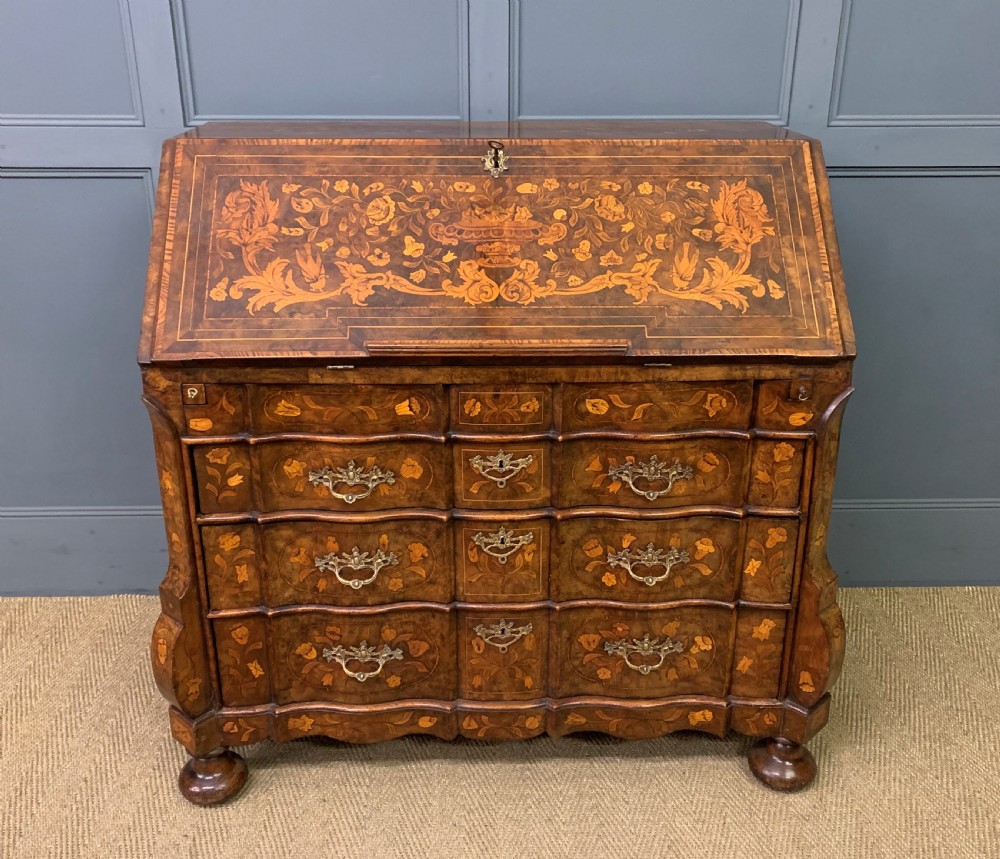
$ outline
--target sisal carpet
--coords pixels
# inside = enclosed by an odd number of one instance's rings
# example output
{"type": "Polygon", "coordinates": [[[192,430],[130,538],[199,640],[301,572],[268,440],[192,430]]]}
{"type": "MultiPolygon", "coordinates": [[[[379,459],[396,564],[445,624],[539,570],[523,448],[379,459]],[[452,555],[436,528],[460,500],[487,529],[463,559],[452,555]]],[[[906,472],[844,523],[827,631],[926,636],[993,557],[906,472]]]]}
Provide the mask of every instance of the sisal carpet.
{"type": "Polygon", "coordinates": [[[632,743],[602,737],[492,745],[414,738],[376,746],[260,745],[245,750],[252,778],[241,797],[217,809],[196,809],[180,797],[174,783],[185,753],[168,735],[166,709],[147,670],[147,639],[158,609],[155,597],[0,599],[0,854],[6,859],[150,857],[367,857],[490,857],[494,859],[715,857],[1000,857],[1000,588],[849,590],[841,593],[849,634],[848,660],[836,691],[830,725],[810,744],[820,766],[817,781],[801,795],[775,795],[757,784],[745,764],[746,740],[685,735],[632,743]]]}

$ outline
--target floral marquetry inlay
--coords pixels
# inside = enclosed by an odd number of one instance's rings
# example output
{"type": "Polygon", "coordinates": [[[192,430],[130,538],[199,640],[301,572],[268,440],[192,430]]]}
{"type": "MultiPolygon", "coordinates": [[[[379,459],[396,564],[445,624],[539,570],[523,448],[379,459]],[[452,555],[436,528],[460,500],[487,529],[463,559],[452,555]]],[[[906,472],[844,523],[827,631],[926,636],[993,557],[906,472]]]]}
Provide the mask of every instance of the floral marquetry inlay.
{"type": "Polygon", "coordinates": [[[753,302],[774,302],[785,297],[780,256],[769,186],[747,177],[689,176],[607,179],[588,177],[570,180],[546,176],[501,179],[397,176],[363,183],[346,176],[291,181],[231,179],[215,213],[214,252],[218,274],[208,296],[215,303],[240,302],[250,314],[296,308],[349,304],[363,306],[381,291],[452,298],[472,306],[497,303],[529,305],[548,297],[619,291],[634,304],[646,304],[654,294],[679,304],[691,303],[718,310],[729,307],[745,313],[753,302]]]}

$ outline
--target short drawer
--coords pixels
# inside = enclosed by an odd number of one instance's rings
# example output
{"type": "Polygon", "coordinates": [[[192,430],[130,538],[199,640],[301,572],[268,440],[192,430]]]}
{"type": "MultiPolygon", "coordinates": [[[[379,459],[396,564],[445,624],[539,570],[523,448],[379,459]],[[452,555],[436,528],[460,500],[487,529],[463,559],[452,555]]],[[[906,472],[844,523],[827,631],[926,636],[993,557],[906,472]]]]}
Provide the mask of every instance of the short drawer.
{"type": "Polygon", "coordinates": [[[752,386],[750,382],[712,383],[665,382],[656,384],[568,385],[563,389],[561,430],[570,432],[577,431],[668,432],[706,429],[745,429],[749,426],[752,402],[752,386]]]}
{"type": "Polygon", "coordinates": [[[542,432],[551,429],[553,412],[551,389],[545,386],[485,386],[468,385],[453,387],[451,391],[451,428],[456,432],[525,433],[542,432]]]}
{"type": "Polygon", "coordinates": [[[456,506],[478,509],[521,509],[548,505],[550,500],[550,447],[547,442],[529,443],[476,443],[454,442],[454,465],[456,506]]]}
{"type": "Polygon", "coordinates": [[[254,425],[256,432],[303,432],[366,435],[377,433],[442,432],[446,424],[447,414],[442,390],[436,386],[320,385],[288,387],[258,386],[252,389],[251,399],[254,425]]]}
{"type": "Polygon", "coordinates": [[[360,704],[415,698],[454,699],[456,691],[456,667],[454,617],[451,612],[426,609],[382,612],[372,615],[353,615],[313,612],[280,616],[272,620],[275,699],[280,704],[314,701],[360,704]]]}
{"type": "Polygon", "coordinates": [[[454,580],[450,533],[446,523],[422,519],[363,523],[291,522],[262,526],[262,547],[267,570],[266,597],[269,605],[277,606],[307,603],[347,606],[363,606],[411,600],[451,601],[454,580]]]}
{"type": "Polygon", "coordinates": [[[648,611],[607,608],[574,608],[558,610],[555,619],[553,696],[560,697],[579,695],[595,695],[626,698],[649,698],[688,694],[723,696],[726,692],[735,614],[731,609],[698,607],[648,611]]]}
{"type": "Polygon", "coordinates": [[[742,505],[748,444],[743,440],[708,438],[660,442],[636,442],[601,440],[582,440],[565,443],[561,452],[562,464],[559,477],[558,500],[559,506],[607,505],[644,508],[666,508],[693,505],[715,504],[735,506],[742,505]]]}
{"type": "Polygon", "coordinates": [[[297,509],[354,510],[374,510],[419,506],[443,509],[450,506],[451,481],[445,445],[411,441],[406,443],[381,443],[361,445],[345,445],[330,443],[272,442],[255,446],[254,451],[260,483],[261,502],[265,510],[297,509]]]}
{"type": "Polygon", "coordinates": [[[519,520],[506,518],[493,520],[456,520],[453,526],[455,543],[454,555],[457,567],[456,588],[458,598],[470,602],[507,602],[540,600],[548,597],[550,524],[548,520],[519,520]]]}
{"type": "Polygon", "coordinates": [[[463,611],[458,616],[460,696],[472,700],[521,700],[539,698],[546,696],[547,674],[548,612],[544,609],[524,611],[507,609],[502,612],[463,611]]]}
{"type": "Polygon", "coordinates": [[[691,598],[734,600],[738,577],[740,520],[715,517],[686,517],[659,521],[604,518],[567,519],[559,524],[556,539],[554,590],[553,598],[562,600],[600,598],[633,602],[655,602],[691,598]]]}

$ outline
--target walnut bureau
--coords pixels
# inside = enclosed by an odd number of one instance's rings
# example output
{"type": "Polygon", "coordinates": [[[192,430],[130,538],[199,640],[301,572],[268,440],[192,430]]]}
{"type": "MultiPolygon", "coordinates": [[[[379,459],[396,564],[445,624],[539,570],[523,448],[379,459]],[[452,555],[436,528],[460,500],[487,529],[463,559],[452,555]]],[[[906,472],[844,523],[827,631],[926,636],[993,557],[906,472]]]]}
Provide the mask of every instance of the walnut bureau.
{"type": "Polygon", "coordinates": [[[151,652],[156,683],[169,702],[171,732],[191,755],[179,778],[183,795],[200,805],[223,801],[242,788],[248,770],[233,746],[318,736],[365,743],[416,733],[499,741],[594,730],[639,739],[679,730],[749,735],[751,771],[774,789],[799,789],[815,776],[815,763],[803,744],[826,724],[845,637],[825,545],[841,419],[850,388],[854,346],[820,148],[816,142],[765,124],[614,123],[483,127],[443,123],[208,124],[165,143],[139,357],[154,436],[169,554],[151,652]]]}

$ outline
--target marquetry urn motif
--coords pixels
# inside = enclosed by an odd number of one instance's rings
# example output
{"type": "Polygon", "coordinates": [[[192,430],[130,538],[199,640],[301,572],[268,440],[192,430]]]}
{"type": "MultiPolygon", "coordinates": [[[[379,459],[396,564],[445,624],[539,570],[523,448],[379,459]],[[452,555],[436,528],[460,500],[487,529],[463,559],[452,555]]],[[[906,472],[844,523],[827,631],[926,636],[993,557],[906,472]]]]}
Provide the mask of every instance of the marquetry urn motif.
{"type": "Polygon", "coordinates": [[[169,703],[172,732],[191,754],[180,785],[194,803],[220,803],[242,787],[246,768],[232,746],[315,735],[365,743],[415,733],[494,740],[596,730],[634,739],[694,728],[720,736],[732,730],[762,739],[750,760],[755,774],[775,789],[801,788],[814,772],[803,744],[824,725],[845,639],[825,546],[841,416],[849,392],[854,348],[819,145],[763,123],[694,129],[658,122],[579,130],[570,125],[497,130],[336,123],[282,127],[207,125],[171,141],[164,150],[139,359],[155,441],[170,556],[152,646],[153,674],[169,703]]]}

